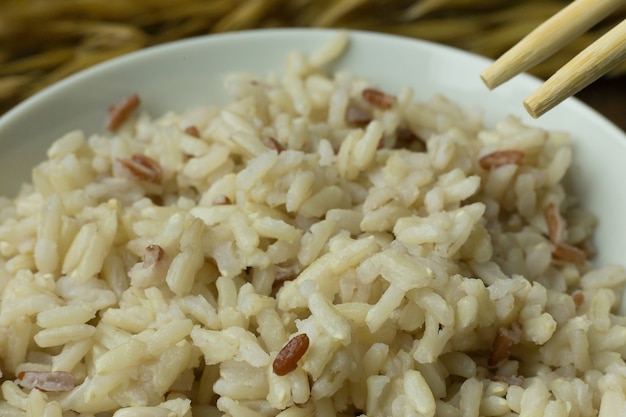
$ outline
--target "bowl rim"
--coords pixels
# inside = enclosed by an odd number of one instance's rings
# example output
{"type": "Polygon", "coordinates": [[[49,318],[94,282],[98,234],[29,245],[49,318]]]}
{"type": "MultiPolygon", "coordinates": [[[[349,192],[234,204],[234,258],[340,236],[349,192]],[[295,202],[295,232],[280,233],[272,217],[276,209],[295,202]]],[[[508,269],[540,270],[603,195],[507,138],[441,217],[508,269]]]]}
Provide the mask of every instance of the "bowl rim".
{"type": "MultiPolygon", "coordinates": [[[[386,39],[392,42],[401,43],[410,43],[434,50],[439,49],[452,54],[476,61],[483,61],[485,67],[493,63],[493,59],[453,46],[422,39],[395,34],[364,30],[324,28],[261,28],[196,36],[153,45],[118,56],[81,70],[48,86],[22,101],[0,116],[0,139],[1,141],[3,127],[18,119],[28,111],[36,103],[69,87],[73,84],[97,76],[101,73],[116,69],[119,65],[125,65],[162,54],[181,47],[192,47],[206,44],[242,40],[253,36],[258,37],[290,36],[331,35],[342,31],[351,36],[358,36],[366,39],[371,38],[386,39]]],[[[626,147],[626,133],[608,118],[573,95],[560,104],[578,107],[578,111],[585,112],[594,119],[593,123],[600,123],[614,135],[623,137],[626,147]]],[[[525,72],[514,77],[510,82],[525,83],[529,88],[528,94],[543,83],[541,79],[525,72]]],[[[521,101],[518,106],[523,107],[521,101]]]]}

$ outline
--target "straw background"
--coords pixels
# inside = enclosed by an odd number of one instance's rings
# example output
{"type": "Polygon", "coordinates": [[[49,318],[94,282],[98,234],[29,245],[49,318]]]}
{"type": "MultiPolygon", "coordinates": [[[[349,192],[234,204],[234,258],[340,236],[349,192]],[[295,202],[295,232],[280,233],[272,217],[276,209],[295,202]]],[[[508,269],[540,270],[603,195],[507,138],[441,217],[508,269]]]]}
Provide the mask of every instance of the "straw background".
{"type": "MultiPolygon", "coordinates": [[[[37,91],[75,72],[116,56],[149,46],[179,39],[213,33],[264,27],[343,27],[393,33],[448,44],[490,57],[497,57],[534,28],[566,5],[565,0],[289,0],[1,0],[0,5],[0,114],[37,91]]],[[[594,89],[586,90],[580,95],[623,127],[626,109],[626,63],[624,63],[594,89]]],[[[545,78],[626,16],[626,5],[552,58],[532,70],[535,75],[545,78]]]]}

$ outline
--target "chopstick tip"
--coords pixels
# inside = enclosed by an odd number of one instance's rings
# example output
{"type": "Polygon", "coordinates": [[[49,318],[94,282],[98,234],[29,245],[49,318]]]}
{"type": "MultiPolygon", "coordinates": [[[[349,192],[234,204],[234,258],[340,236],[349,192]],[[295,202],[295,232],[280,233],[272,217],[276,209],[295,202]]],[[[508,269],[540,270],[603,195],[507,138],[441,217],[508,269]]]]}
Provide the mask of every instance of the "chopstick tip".
{"type": "Polygon", "coordinates": [[[543,110],[542,112],[540,107],[538,110],[538,108],[534,106],[530,103],[528,98],[523,101],[523,105],[526,110],[530,116],[534,119],[536,119],[541,116],[544,112],[543,110]]]}
{"type": "Polygon", "coordinates": [[[499,86],[505,82],[510,78],[505,74],[502,73],[495,63],[494,63],[483,71],[480,75],[480,77],[485,85],[491,90],[492,90],[499,86]]]}
{"type": "Polygon", "coordinates": [[[497,85],[495,85],[493,84],[491,79],[488,77],[487,70],[484,70],[480,75],[480,77],[483,82],[489,90],[493,90],[497,85]]]}

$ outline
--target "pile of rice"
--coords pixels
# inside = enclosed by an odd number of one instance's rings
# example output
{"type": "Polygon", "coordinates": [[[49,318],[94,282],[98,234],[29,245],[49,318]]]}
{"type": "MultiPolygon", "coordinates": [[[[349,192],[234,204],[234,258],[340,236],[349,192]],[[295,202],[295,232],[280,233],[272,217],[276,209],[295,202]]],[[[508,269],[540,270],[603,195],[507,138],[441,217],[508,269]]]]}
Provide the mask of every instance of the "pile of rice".
{"type": "Polygon", "coordinates": [[[341,53],[348,40],[343,35],[311,56],[292,53],[282,75],[231,74],[225,81],[233,101],[222,108],[206,107],[154,119],[140,110],[117,121],[113,132],[88,136],[74,130],[56,141],[17,198],[0,202],[0,354],[2,377],[0,415],[7,417],[40,416],[192,417],[475,416],[609,417],[626,414],[626,318],[613,313],[621,297],[626,275],[622,267],[592,267],[594,217],[580,208],[561,183],[573,157],[567,135],[525,126],[512,117],[487,130],[478,112],[462,108],[440,96],[418,103],[408,87],[392,95],[349,73],[326,74],[323,67],[341,53]]]}

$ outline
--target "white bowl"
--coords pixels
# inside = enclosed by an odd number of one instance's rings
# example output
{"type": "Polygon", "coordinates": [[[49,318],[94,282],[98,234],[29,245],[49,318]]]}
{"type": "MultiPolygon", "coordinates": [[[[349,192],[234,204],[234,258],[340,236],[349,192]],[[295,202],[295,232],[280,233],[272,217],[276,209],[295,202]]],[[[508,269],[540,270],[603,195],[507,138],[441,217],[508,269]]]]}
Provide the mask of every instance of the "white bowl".
{"type": "MultiPolygon", "coordinates": [[[[317,48],[337,33],[331,30],[289,29],[252,31],[202,37],[151,48],[107,62],[70,77],[27,100],[0,118],[0,195],[14,194],[22,182],[28,181],[31,168],[44,157],[48,145],[63,133],[78,128],[90,133],[103,129],[104,116],[109,105],[132,92],[136,92],[142,97],[143,107],[156,116],[168,110],[183,110],[196,105],[211,103],[219,104],[227,101],[222,82],[224,74],[234,71],[247,70],[262,73],[280,69],[287,53],[295,49],[306,52],[317,48]]],[[[393,36],[362,32],[350,32],[350,49],[336,64],[368,78],[386,90],[395,91],[406,84],[414,87],[418,99],[441,93],[458,102],[483,107],[487,126],[511,113],[531,125],[572,132],[575,149],[575,167],[570,174],[576,194],[580,196],[585,206],[598,216],[599,222],[595,240],[599,250],[598,264],[617,263],[626,265],[624,250],[626,244],[626,188],[620,183],[626,176],[626,137],[623,132],[597,113],[576,99],[569,99],[537,121],[530,119],[521,105],[522,99],[541,83],[536,79],[523,74],[492,92],[482,84],[478,74],[491,63],[487,59],[448,47],[427,42],[393,36]]]]}

